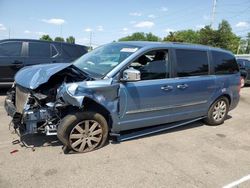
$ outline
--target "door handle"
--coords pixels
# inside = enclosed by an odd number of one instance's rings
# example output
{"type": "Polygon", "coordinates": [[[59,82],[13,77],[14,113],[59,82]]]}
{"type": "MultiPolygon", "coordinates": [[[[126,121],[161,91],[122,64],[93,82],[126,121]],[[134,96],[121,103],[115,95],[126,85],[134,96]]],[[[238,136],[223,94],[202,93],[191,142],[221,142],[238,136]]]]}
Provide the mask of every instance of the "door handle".
{"type": "Polygon", "coordinates": [[[188,85],[186,84],[181,84],[176,86],[178,87],[176,88],[180,89],[184,89],[188,88],[188,85]]]}
{"type": "Polygon", "coordinates": [[[19,61],[14,61],[14,63],[12,64],[17,65],[23,65],[23,62],[19,61]]]}
{"type": "Polygon", "coordinates": [[[169,91],[173,89],[173,86],[167,85],[166,86],[162,86],[161,89],[162,90],[169,91]]]}
{"type": "Polygon", "coordinates": [[[24,66],[23,62],[19,61],[18,62],[17,60],[13,62],[13,66],[14,64],[16,68],[22,68],[24,66]]]}

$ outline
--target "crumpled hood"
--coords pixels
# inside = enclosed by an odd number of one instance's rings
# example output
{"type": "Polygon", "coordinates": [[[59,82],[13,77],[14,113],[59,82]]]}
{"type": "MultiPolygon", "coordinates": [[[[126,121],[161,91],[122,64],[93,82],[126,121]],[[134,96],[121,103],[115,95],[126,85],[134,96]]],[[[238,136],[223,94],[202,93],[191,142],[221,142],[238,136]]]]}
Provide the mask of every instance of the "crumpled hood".
{"type": "Polygon", "coordinates": [[[23,86],[23,87],[31,89],[35,89],[39,87],[42,84],[46,83],[50,78],[52,76],[62,70],[70,66],[72,64],[70,63],[55,63],[51,64],[43,64],[31,66],[26,67],[17,72],[17,73],[15,76],[15,82],[19,85],[23,86]]]}

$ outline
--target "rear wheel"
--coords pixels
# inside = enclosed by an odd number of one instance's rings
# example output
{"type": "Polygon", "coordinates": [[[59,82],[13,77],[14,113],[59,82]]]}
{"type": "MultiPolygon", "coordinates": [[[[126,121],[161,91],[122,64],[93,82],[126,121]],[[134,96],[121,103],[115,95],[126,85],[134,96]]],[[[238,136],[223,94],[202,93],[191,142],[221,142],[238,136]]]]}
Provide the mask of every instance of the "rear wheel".
{"type": "Polygon", "coordinates": [[[82,153],[92,151],[102,147],[106,143],[108,135],[108,125],[106,120],[101,114],[94,112],[77,112],[79,113],[67,115],[62,121],[58,127],[57,134],[60,141],[71,150],[82,153]]]}
{"type": "Polygon", "coordinates": [[[225,97],[221,97],[214,102],[209,109],[207,117],[205,120],[205,123],[209,125],[219,125],[223,123],[227,116],[229,109],[229,102],[227,98],[225,97]]]}

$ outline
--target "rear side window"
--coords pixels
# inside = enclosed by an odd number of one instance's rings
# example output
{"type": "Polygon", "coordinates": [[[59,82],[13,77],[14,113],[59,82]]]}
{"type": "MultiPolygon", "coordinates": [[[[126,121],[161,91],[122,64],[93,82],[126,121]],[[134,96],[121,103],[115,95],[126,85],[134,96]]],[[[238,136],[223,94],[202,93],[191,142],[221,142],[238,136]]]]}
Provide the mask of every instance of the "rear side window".
{"type": "Polygon", "coordinates": [[[29,56],[32,57],[40,57],[49,58],[50,56],[50,44],[48,43],[31,42],[30,42],[29,45],[29,56]]]}
{"type": "Polygon", "coordinates": [[[49,46],[51,47],[51,57],[56,57],[57,56],[59,52],[57,50],[54,45],[49,46]]]}
{"type": "Polygon", "coordinates": [[[245,63],[245,67],[248,69],[250,69],[250,61],[247,60],[245,63]]]}
{"type": "Polygon", "coordinates": [[[77,46],[71,45],[63,45],[62,48],[64,57],[65,56],[71,58],[77,58],[81,56],[86,53],[86,50],[83,48],[77,46]]]}
{"type": "Polygon", "coordinates": [[[238,60],[237,61],[237,62],[240,68],[245,68],[245,61],[241,59],[240,59],[238,60]]]}
{"type": "Polygon", "coordinates": [[[21,56],[22,46],[22,42],[4,42],[6,43],[1,43],[0,46],[0,56],[16,57],[21,56]]]}
{"type": "Polygon", "coordinates": [[[212,51],[212,55],[214,67],[215,74],[219,75],[222,74],[230,74],[237,73],[239,70],[239,68],[235,58],[233,55],[227,53],[215,51],[212,51]]]}
{"type": "Polygon", "coordinates": [[[208,75],[209,70],[208,61],[207,51],[192,50],[188,50],[178,49],[176,50],[177,62],[177,77],[193,76],[208,75]]]}

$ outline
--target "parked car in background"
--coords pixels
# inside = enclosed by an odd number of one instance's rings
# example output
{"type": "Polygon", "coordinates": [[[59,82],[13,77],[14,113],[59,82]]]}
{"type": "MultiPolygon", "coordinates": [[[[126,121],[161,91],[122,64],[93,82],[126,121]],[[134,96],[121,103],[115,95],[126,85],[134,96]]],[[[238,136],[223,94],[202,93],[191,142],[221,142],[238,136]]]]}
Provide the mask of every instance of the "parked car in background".
{"type": "Polygon", "coordinates": [[[95,49],[70,64],[53,64],[42,66],[38,65],[25,68],[16,73],[15,83],[5,99],[5,108],[7,112],[13,119],[14,128],[19,130],[20,135],[43,133],[47,135],[56,135],[63,144],[64,151],[71,150],[77,152],[87,152],[103,147],[110,135],[115,137],[119,140],[126,140],[172,128],[202,119],[209,125],[218,125],[223,123],[227,116],[228,111],[234,109],[239,102],[240,80],[239,68],[232,52],[206,46],[175,43],[133,42],[114,42],[95,49]]]}
{"type": "Polygon", "coordinates": [[[246,59],[250,61],[250,54],[237,54],[235,55],[236,59],[246,59]]]}
{"type": "Polygon", "coordinates": [[[17,71],[22,68],[26,66],[34,65],[38,64],[59,63],[68,63],[78,58],[87,52],[87,47],[79,45],[66,43],[62,42],[53,42],[37,40],[21,39],[8,39],[6,40],[0,40],[0,85],[5,84],[9,85],[14,81],[14,77],[17,71]]]}
{"type": "Polygon", "coordinates": [[[237,58],[237,63],[239,64],[241,76],[241,87],[244,87],[246,83],[247,84],[250,84],[250,61],[247,59],[237,58]]]}

